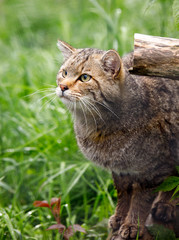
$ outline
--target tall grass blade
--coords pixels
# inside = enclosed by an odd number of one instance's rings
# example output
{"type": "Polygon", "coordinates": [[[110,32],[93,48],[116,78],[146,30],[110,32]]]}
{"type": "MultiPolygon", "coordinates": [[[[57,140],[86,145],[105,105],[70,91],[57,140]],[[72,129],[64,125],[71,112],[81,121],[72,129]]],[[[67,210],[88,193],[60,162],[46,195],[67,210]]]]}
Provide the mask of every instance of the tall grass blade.
{"type": "Polygon", "coordinates": [[[51,176],[41,185],[40,190],[41,191],[44,186],[52,182],[52,180],[53,180],[59,176],[59,175],[63,174],[76,166],[77,165],[73,164],[69,166],[61,171],[60,171],[55,174],[51,176]]]}
{"type": "Polygon", "coordinates": [[[93,8],[94,12],[95,12],[101,16],[101,17],[105,19],[109,26],[113,29],[113,22],[110,17],[103,8],[98,2],[97,0],[89,0],[93,5],[95,8],[94,10],[93,8]]]}
{"type": "Polygon", "coordinates": [[[81,167],[77,169],[75,174],[68,185],[65,193],[62,198],[64,200],[69,193],[74,187],[78,182],[87,169],[90,165],[90,163],[87,163],[81,166],[81,167]]]}
{"type": "Polygon", "coordinates": [[[173,15],[176,25],[176,26],[179,31],[179,1],[178,0],[174,0],[173,5],[173,15]]]}
{"type": "Polygon", "coordinates": [[[102,185],[107,196],[111,206],[114,208],[114,203],[109,193],[106,185],[103,180],[98,173],[97,176],[102,185]]]}
{"type": "Polygon", "coordinates": [[[2,217],[7,225],[8,228],[10,233],[13,240],[17,240],[14,230],[13,226],[8,214],[7,213],[4,209],[0,208],[0,212],[2,215],[2,217]]]}
{"type": "Polygon", "coordinates": [[[0,181],[0,188],[3,188],[11,193],[15,193],[15,190],[11,188],[8,184],[2,181],[0,181]]]}

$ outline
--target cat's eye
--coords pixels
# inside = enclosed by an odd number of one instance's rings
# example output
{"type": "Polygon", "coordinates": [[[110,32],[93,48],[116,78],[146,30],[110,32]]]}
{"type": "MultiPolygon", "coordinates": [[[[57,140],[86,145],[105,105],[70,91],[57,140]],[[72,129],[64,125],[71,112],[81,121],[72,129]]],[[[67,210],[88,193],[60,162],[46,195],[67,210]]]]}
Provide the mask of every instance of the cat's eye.
{"type": "Polygon", "coordinates": [[[65,70],[62,71],[62,76],[65,78],[67,75],[67,71],[65,70]]]}
{"type": "Polygon", "coordinates": [[[91,78],[91,76],[87,74],[82,74],[84,75],[81,75],[79,79],[83,82],[86,82],[90,80],[91,78]]]}

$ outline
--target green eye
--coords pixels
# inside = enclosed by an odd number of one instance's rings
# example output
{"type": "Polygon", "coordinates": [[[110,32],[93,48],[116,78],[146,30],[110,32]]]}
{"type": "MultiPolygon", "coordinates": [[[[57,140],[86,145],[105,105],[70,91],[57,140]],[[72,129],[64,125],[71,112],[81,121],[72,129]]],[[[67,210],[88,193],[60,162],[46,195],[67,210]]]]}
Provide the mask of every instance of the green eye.
{"type": "Polygon", "coordinates": [[[65,70],[62,71],[62,76],[65,78],[67,75],[67,71],[65,70]]]}
{"type": "Polygon", "coordinates": [[[84,75],[81,75],[79,79],[83,82],[86,82],[90,80],[91,78],[91,76],[87,74],[82,74],[84,75]]]}

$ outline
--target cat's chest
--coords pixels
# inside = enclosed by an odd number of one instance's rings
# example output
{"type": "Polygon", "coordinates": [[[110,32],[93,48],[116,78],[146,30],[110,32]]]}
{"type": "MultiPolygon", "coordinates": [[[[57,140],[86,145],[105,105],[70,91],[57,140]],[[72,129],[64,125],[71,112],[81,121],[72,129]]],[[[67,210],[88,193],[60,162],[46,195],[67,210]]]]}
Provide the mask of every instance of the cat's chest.
{"type": "Polygon", "coordinates": [[[130,131],[122,131],[118,130],[109,132],[106,135],[105,132],[95,131],[89,135],[84,131],[86,130],[81,128],[76,127],[75,131],[78,144],[81,150],[85,157],[99,165],[117,174],[121,174],[128,175],[131,177],[141,178],[145,172],[145,178],[149,179],[153,178],[157,174],[156,170],[160,164],[163,165],[170,156],[170,152],[167,146],[167,143],[164,138],[160,136],[160,129],[151,129],[147,130],[146,128],[135,129],[130,131]],[[147,175],[149,169],[151,169],[152,173],[147,175]]]}
{"type": "Polygon", "coordinates": [[[131,168],[130,163],[126,159],[126,155],[130,154],[131,153],[126,154],[126,148],[130,149],[130,147],[132,144],[132,138],[130,137],[126,134],[121,131],[116,131],[105,133],[107,132],[96,131],[88,135],[84,132],[86,131],[81,131],[81,129],[76,129],[76,136],[78,144],[83,154],[90,160],[91,160],[97,164],[104,167],[109,169],[112,170],[118,166],[118,170],[120,164],[120,169],[126,171],[126,169],[131,168]]]}

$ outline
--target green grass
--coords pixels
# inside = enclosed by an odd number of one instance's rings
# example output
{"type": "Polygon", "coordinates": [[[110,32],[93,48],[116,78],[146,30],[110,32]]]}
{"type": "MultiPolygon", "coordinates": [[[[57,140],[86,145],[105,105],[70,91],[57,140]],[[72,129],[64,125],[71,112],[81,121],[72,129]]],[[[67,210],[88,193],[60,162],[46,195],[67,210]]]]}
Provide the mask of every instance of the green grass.
{"type": "Polygon", "coordinates": [[[110,174],[94,165],[83,157],[76,144],[71,117],[59,100],[52,94],[54,90],[57,72],[62,61],[62,57],[57,49],[56,44],[58,38],[64,40],[77,47],[94,47],[104,49],[116,48],[122,56],[133,49],[133,36],[135,32],[147,34],[174,37],[179,37],[172,15],[172,0],[144,1],[136,0],[132,1],[128,0],[77,0],[68,1],[64,0],[9,0],[0,2],[0,118],[0,151],[1,155],[0,164],[0,240],[9,239],[33,239],[42,240],[59,239],[58,233],[44,230],[55,222],[47,209],[37,209],[32,206],[34,200],[47,200],[53,197],[62,197],[62,223],[69,225],[73,223],[82,224],[87,231],[87,236],[77,235],[72,239],[106,239],[107,234],[106,225],[106,219],[113,213],[116,200],[116,193],[114,189],[110,174]]]}

